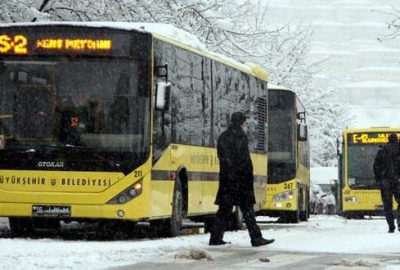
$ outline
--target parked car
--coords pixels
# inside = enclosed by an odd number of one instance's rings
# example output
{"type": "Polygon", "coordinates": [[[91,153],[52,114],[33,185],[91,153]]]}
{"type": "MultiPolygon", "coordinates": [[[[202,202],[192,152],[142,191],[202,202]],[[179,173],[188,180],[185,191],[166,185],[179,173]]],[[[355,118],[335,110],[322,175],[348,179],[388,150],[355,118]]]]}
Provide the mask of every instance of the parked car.
{"type": "Polygon", "coordinates": [[[321,185],[313,184],[311,188],[310,205],[311,210],[310,208],[312,214],[325,214],[332,215],[336,213],[336,202],[335,197],[332,191],[324,192],[323,187],[322,189],[321,185]]]}

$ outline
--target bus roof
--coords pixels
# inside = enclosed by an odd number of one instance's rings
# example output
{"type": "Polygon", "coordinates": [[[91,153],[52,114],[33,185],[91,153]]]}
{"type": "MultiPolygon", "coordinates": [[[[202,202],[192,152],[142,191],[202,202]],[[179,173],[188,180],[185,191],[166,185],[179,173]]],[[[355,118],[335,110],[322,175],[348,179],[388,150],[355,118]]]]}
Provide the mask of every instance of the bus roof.
{"type": "Polygon", "coordinates": [[[359,133],[378,132],[386,132],[384,133],[393,132],[400,132],[400,127],[371,127],[367,128],[363,128],[347,129],[347,128],[343,130],[343,134],[355,133],[359,133]]]}
{"type": "Polygon", "coordinates": [[[301,102],[300,103],[304,108],[304,105],[300,99],[295,91],[285,86],[270,84],[272,83],[268,83],[268,90],[272,90],[287,91],[292,93],[295,94],[296,98],[297,98],[298,102],[301,102]]]}
{"type": "Polygon", "coordinates": [[[276,85],[274,84],[268,83],[268,89],[271,90],[278,90],[289,91],[295,93],[293,90],[288,87],[280,85],[276,85]]]}
{"type": "Polygon", "coordinates": [[[253,63],[246,63],[244,64],[237,61],[226,56],[209,51],[203,43],[195,36],[183,30],[177,28],[171,25],[158,23],[140,23],[118,22],[37,22],[31,23],[28,22],[24,23],[16,23],[0,24],[0,27],[29,26],[50,26],[54,25],[65,26],[84,27],[103,28],[107,28],[132,31],[132,30],[149,33],[155,38],[163,41],[175,46],[188,50],[192,52],[212,59],[216,61],[235,68],[241,71],[249,74],[261,80],[266,81],[268,80],[268,74],[266,70],[260,66],[253,63]]]}

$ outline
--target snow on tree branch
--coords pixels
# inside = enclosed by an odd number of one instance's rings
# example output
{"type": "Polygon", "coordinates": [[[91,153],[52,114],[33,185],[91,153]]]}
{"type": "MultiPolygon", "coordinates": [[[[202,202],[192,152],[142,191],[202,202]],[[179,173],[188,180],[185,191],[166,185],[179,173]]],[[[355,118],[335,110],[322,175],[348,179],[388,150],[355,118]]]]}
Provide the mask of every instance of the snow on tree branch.
{"type": "Polygon", "coordinates": [[[391,7],[393,11],[388,12],[380,11],[373,10],[376,12],[380,12],[378,13],[384,14],[390,17],[386,23],[389,33],[381,35],[382,36],[378,37],[378,41],[382,41],[381,42],[385,39],[395,39],[400,37],[400,9],[393,6],[391,7]]]}
{"type": "MultiPolygon", "coordinates": [[[[312,148],[312,164],[321,166],[332,165],[336,162],[336,149],[334,143],[339,132],[345,125],[345,108],[340,104],[335,104],[331,99],[336,89],[321,89],[314,85],[313,77],[320,67],[318,61],[311,61],[307,59],[313,30],[307,25],[295,25],[285,24],[272,26],[268,20],[268,5],[266,1],[244,0],[238,1],[224,0],[72,0],[8,0],[1,4],[0,22],[59,21],[118,21],[167,23],[194,34],[211,50],[228,56],[243,62],[254,62],[266,68],[270,72],[271,83],[289,86],[296,91],[308,110],[308,115],[312,148]]],[[[399,12],[394,11],[395,19],[388,25],[397,31],[395,36],[399,34],[399,12]]]]}

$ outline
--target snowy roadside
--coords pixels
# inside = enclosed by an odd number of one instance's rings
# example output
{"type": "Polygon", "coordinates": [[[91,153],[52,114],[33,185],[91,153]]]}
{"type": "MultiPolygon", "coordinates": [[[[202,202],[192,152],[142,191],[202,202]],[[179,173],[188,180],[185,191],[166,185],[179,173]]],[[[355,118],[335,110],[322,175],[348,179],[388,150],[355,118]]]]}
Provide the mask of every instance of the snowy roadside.
{"type": "MultiPolygon", "coordinates": [[[[162,257],[194,248],[207,249],[208,234],[203,234],[166,239],[148,240],[150,239],[122,241],[68,241],[56,239],[0,239],[2,250],[0,254],[0,269],[103,269],[133,264],[138,262],[155,260],[162,257]]],[[[291,251],[373,254],[394,253],[400,253],[400,233],[387,234],[385,220],[381,219],[363,220],[347,220],[334,216],[316,216],[311,218],[309,222],[291,226],[284,225],[269,224],[261,226],[271,229],[262,230],[266,238],[273,237],[277,241],[272,245],[258,249],[291,251]]],[[[249,238],[246,231],[226,233],[225,239],[233,243],[225,248],[250,248],[249,238]]]]}

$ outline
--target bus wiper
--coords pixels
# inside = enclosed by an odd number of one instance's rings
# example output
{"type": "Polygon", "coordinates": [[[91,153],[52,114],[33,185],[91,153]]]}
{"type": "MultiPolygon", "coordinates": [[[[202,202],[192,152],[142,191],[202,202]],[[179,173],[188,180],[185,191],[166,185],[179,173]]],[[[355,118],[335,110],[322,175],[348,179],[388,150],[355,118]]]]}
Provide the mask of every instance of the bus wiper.
{"type": "Polygon", "coordinates": [[[39,145],[18,145],[19,151],[17,152],[22,153],[35,153],[38,151],[43,151],[49,148],[60,148],[64,147],[60,145],[44,144],[41,144],[39,145]]]}
{"type": "Polygon", "coordinates": [[[87,147],[74,145],[68,144],[61,144],[59,143],[55,144],[39,144],[33,147],[30,148],[29,151],[34,150],[36,151],[54,149],[64,149],[62,150],[71,149],[88,149],[87,147]]]}
{"type": "Polygon", "coordinates": [[[353,187],[351,188],[363,188],[367,189],[372,188],[376,188],[376,185],[374,184],[355,184],[351,186],[353,187]]]}
{"type": "Polygon", "coordinates": [[[353,187],[362,188],[367,187],[367,185],[363,184],[354,184],[353,187]]]}
{"type": "Polygon", "coordinates": [[[56,148],[63,147],[80,148],[82,148],[82,146],[67,144],[55,143],[57,144],[39,144],[36,146],[43,147],[56,148]]]}

